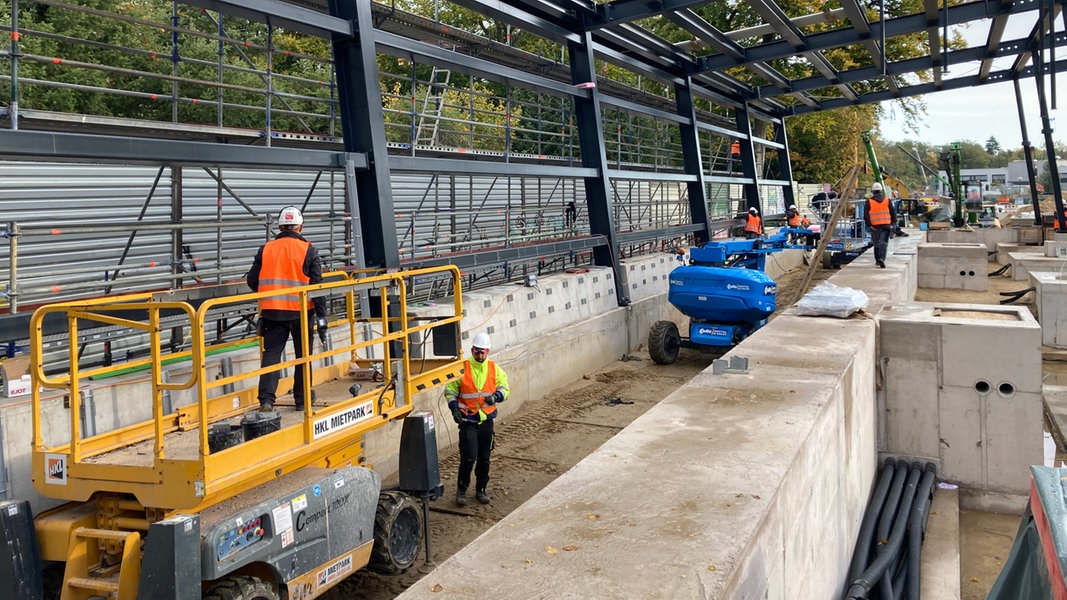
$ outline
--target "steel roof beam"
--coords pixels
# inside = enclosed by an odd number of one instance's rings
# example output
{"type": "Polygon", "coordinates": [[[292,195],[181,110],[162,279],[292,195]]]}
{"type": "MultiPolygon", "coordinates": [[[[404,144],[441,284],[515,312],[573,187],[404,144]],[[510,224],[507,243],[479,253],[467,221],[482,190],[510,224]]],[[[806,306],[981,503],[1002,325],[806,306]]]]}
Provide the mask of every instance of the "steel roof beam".
{"type": "MultiPolygon", "coordinates": [[[[251,146],[165,139],[138,138],[0,129],[0,157],[11,159],[71,162],[90,162],[249,168],[257,169],[318,170],[341,169],[345,163],[345,152],[251,146]]],[[[369,168],[366,154],[354,153],[349,155],[355,162],[358,169],[369,168]]]]}
{"type": "Polygon", "coordinates": [[[302,8],[281,0],[181,0],[184,4],[239,17],[252,21],[263,23],[269,23],[274,26],[327,38],[333,35],[354,36],[354,28],[349,21],[307,8],[302,8]]]}
{"type": "MultiPolygon", "coordinates": [[[[863,37],[863,44],[870,55],[874,65],[884,64],[887,60],[882,48],[879,47],[878,42],[870,36],[870,29],[865,10],[860,5],[857,0],[841,0],[842,6],[852,27],[863,37]]],[[[890,91],[895,93],[899,89],[895,80],[890,74],[886,73],[884,79],[890,91]]]]}
{"type": "MultiPolygon", "coordinates": [[[[790,43],[818,70],[829,79],[836,81],[837,71],[821,53],[807,49],[805,37],[791,21],[778,4],[764,0],[750,0],[750,4],[763,18],[766,23],[770,24],[783,39],[790,43]]],[[[842,84],[835,84],[843,94],[853,99],[859,97],[850,86],[842,84]]]]}
{"type": "MultiPolygon", "coordinates": [[[[887,67],[890,75],[901,75],[936,68],[931,56],[926,56],[889,63],[887,67]]],[[[881,69],[875,65],[839,72],[840,79],[845,82],[852,83],[875,79],[880,75],[881,69]]],[[[986,54],[986,49],[982,46],[953,51],[946,55],[952,64],[961,64],[981,60],[986,54]]],[[[833,85],[822,75],[792,81],[794,90],[812,90],[833,85]]],[[[998,49],[998,56],[1004,57],[1013,54],[1030,53],[1021,49],[1025,47],[1025,40],[1014,40],[1002,43],[998,49]]],[[[1067,35],[1059,35],[1057,41],[1057,46],[1067,46],[1067,35]]],[[[773,86],[764,86],[759,93],[773,92],[773,86]]],[[[937,82],[933,82],[934,87],[938,86],[937,82]]]]}
{"type": "MultiPolygon", "coordinates": [[[[900,97],[909,97],[942,91],[974,87],[986,84],[1013,80],[1017,77],[1021,78],[1034,77],[1034,71],[1032,67],[1028,67],[1019,72],[1009,69],[992,73],[989,77],[984,80],[977,74],[943,81],[943,85],[939,88],[933,83],[927,83],[904,87],[900,91],[900,97]]],[[[862,94],[859,100],[860,104],[865,104],[894,99],[887,91],[881,91],[862,94]]],[[[828,110],[845,107],[854,103],[838,99],[822,101],[824,110],[828,110]]],[[[1056,63],[1053,70],[1057,73],[1067,72],[1067,60],[1063,60],[1056,63]]],[[[814,111],[806,107],[798,106],[793,109],[793,115],[807,114],[814,111]]],[[[1048,64],[1045,68],[1050,68],[1054,65],[1048,64]]]]}
{"type": "MultiPolygon", "coordinates": [[[[794,45],[787,41],[779,41],[747,48],[745,61],[738,61],[723,55],[705,57],[698,60],[698,68],[702,71],[714,71],[758,61],[767,61],[789,57],[799,53],[794,45]]],[[[975,20],[1013,14],[1023,14],[1035,10],[1035,5],[1031,4],[1006,6],[999,4],[988,4],[981,2],[971,2],[948,7],[946,12],[949,25],[956,25],[975,20]]],[[[870,35],[880,37],[883,25],[887,38],[924,31],[928,28],[927,16],[921,13],[888,19],[885,23],[870,23],[870,35]]],[[[819,51],[841,47],[862,42],[863,38],[852,28],[845,28],[806,36],[804,40],[806,50],[819,51]]]]}
{"type": "Polygon", "coordinates": [[[940,68],[943,63],[942,53],[948,50],[942,47],[942,42],[940,34],[941,16],[939,10],[939,0],[924,0],[924,15],[926,23],[926,27],[922,28],[926,30],[929,55],[935,67],[933,74],[935,85],[940,88],[942,81],[942,73],[940,68]]]}
{"type": "MultiPolygon", "coordinates": [[[[1038,45],[1043,31],[1048,32],[1052,27],[1055,17],[1059,15],[1062,8],[1058,4],[1053,7],[1052,19],[1049,19],[1047,14],[1042,16],[1035,24],[1025,41],[1021,41],[1026,51],[1021,52],[1012,67],[1015,72],[1020,72],[1024,69],[1026,64],[1031,61],[1033,49],[1038,45]]],[[[1067,37],[1067,32],[1061,32],[1054,35],[1047,36],[1045,40],[1052,40],[1048,43],[1059,45],[1064,38],[1067,37]]]]}

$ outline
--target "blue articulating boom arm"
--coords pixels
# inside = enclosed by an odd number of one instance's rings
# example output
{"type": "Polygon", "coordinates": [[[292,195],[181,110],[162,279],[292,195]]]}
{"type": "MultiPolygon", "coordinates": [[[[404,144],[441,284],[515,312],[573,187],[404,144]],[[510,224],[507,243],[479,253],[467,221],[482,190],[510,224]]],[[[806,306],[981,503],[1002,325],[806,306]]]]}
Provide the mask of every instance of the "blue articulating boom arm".
{"type": "Polygon", "coordinates": [[[781,228],[774,235],[762,238],[747,239],[735,238],[723,241],[710,241],[702,247],[690,249],[690,265],[752,269],[763,271],[765,267],[765,259],[767,254],[778,252],[788,248],[811,249],[812,245],[792,243],[789,240],[791,233],[794,238],[805,237],[810,240],[813,232],[805,228],[781,228]]]}

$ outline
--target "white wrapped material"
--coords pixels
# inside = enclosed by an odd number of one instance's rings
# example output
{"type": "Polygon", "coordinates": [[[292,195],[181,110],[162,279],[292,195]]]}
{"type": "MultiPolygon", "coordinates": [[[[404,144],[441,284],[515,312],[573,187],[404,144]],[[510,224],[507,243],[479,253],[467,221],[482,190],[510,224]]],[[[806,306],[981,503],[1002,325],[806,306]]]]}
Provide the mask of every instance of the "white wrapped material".
{"type": "Polygon", "coordinates": [[[850,288],[842,288],[824,280],[803,296],[796,306],[798,315],[807,316],[828,316],[842,318],[847,318],[855,312],[866,308],[869,300],[867,296],[863,291],[850,288]]]}

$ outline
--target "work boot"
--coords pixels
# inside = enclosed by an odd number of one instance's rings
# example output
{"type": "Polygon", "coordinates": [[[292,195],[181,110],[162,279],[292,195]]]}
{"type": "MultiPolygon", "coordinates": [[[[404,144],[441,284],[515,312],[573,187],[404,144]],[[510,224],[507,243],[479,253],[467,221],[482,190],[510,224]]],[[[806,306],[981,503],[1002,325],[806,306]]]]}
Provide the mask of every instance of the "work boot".
{"type": "Polygon", "coordinates": [[[467,497],[467,490],[462,488],[457,489],[456,502],[457,506],[466,506],[468,502],[467,497]]]}
{"type": "Polygon", "coordinates": [[[259,411],[262,412],[273,412],[273,402],[260,402],[260,406],[259,411]]]}
{"type": "Polygon", "coordinates": [[[489,504],[491,500],[490,496],[486,492],[483,488],[476,491],[476,497],[478,501],[482,504],[489,504]]]}
{"type": "Polygon", "coordinates": [[[886,265],[884,261],[880,259],[876,260],[876,262],[877,268],[886,268],[886,265]]]}

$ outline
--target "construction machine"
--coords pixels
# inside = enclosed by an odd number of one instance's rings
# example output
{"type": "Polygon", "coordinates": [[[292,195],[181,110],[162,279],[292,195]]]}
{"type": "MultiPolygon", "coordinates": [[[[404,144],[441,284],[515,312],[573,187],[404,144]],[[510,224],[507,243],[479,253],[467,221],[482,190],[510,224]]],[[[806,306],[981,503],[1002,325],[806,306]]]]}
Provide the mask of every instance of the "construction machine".
{"type": "Polygon", "coordinates": [[[811,242],[815,234],[810,229],[786,227],[767,238],[716,240],[690,250],[689,262],[672,270],[669,276],[668,301],[683,314],[690,318],[688,336],[682,336],[673,321],[663,320],[652,324],[648,340],[649,355],[658,365],[675,363],[681,347],[708,350],[733,346],[763,326],[776,309],[777,284],[765,271],[766,256],[789,248],[812,249],[808,243],[795,243],[790,240],[811,242]]]}
{"type": "MultiPolygon", "coordinates": [[[[55,506],[31,518],[27,502],[3,505],[0,535],[13,549],[0,567],[15,576],[0,582],[0,597],[57,600],[303,600],[317,597],[366,566],[385,573],[400,573],[413,565],[424,543],[429,558],[426,502],[441,495],[433,412],[415,410],[414,395],[460,376],[462,362],[459,328],[462,316],[460,274],[454,265],[391,273],[343,272],[327,274],[325,283],[249,294],[217,295],[208,290],[193,302],[187,289],[58,303],[38,308],[31,320],[32,477],[36,490],[55,506]],[[234,335],[226,320],[278,292],[296,296],[302,305],[321,295],[337,308],[319,344],[303,336],[303,356],[263,368],[255,328],[234,335]],[[117,332],[138,334],[146,351],[124,363],[95,365],[81,352],[88,338],[117,332]],[[262,412],[257,397],[257,377],[272,370],[282,371],[278,390],[290,389],[297,368],[314,384],[312,399],[299,408],[280,394],[274,411],[262,412]],[[399,483],[387,489],[369,461],[364,436],[392,424],[373,440],[399,439],[399,483]],[[452,303],[441,303],[415,317],[408,296],[427,281],[451,283],[452,303]],[[64,340],[45,338],[45,323],[66,322],[64,340]]],[[[300,326],[311,332],[305,313],[300,326]]]]}

